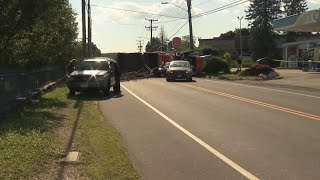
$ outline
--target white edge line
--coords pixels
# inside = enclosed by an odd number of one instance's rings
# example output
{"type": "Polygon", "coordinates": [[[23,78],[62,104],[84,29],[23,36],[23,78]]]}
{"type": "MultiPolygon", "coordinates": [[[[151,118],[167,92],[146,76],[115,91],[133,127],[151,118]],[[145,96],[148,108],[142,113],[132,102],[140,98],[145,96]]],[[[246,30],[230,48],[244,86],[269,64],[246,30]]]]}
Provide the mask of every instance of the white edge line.
{"type": "Polygon", "coordinates": [[[212,81],[217,82],[228,84],[237,85],[251,87],[261,89],[267,90],[280,92],[285,93],[297,95],[303,96],[307,97],[320,99],[320,97],[318,96],[314,96],[305,94],[297,93],[289,91],[280,90],[276,89],[266,88],[258,86],[250,85],[243,84],[237,83],[221,82],[223,81],[211,80],[205,79],[205,81],[214,82],[212,81]]]}
{"type": "Polygon", "coordinates": [[[127,88],[125,86],[121,85],[122,87],[132,95],[139,100],[158,114],[174,126],[188,136],[199,144],[213,154],[230,166],[244,176],[251,180],[259,180],[259,178],[258,178],[240,166],[225,156],[215,149],[199,138],[187,130],[171,119],[164,114],[148,103],[132,92],[127,88]]]}

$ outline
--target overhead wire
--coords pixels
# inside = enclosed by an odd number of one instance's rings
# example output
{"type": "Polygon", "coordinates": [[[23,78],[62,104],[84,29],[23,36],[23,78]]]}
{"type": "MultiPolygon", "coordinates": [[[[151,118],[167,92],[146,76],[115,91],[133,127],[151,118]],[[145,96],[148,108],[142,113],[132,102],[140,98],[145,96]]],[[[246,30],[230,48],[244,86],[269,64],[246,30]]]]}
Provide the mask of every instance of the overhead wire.
{"type": "Polygon", "coordinates": [[[169,40],[170,39],[178,33],[189,21],[186,21],[172,36],[170,36],[169,40]]]}
{"type": "Polygon", "coordinates": [[[145,14],[157,16],[162,17],[173,18],[180,19],[184,19],[186,18],[180,17],[171,16],[160,14],[150,13],[146,12],[138,11],[126,9],[118,8],[106,6],[94,5],[90,5],[93,7],[103,8],[117,10],[136,13],[143,14],[145,14]]]}
{"type": "Polygon", "coordinates": [[[196,5],[193,6],[196,7],[200,6],[209,2],[211,0],[207,0],[203,2],[196,5]]]}
{"type": "Polygon", "coordinates": [[[240,5],[245,3],[249,1],[250,0],[240,0],[236,1],[232,3],[216,8],[209,11],[207,11],[203,13],[197,14],[191,17],[193,18],[197,18],[207,15],[219,12],[223,10],[228,9],[232,7],[240,5]]]}

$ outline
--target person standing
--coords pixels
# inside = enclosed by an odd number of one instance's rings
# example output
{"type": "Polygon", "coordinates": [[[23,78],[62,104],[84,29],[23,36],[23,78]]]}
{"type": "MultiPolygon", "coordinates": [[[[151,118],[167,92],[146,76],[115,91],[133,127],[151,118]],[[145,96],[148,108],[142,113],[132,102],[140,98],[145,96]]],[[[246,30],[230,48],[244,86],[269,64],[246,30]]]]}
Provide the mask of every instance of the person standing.
{"type": "Polygon", "coordinates": [[[67,72],[68,70],[68,75],[70,75],[75,69],[76,60],[74,59],[72,59],[69,64],[68,67],[67,72]]]}
{"type": "Polygon", "coordinates": [[[237,62],[238,66],[237,71],[241,71],[242,65],[242,55],[240,54],[237,59],[237,62]]]}
{"type": "Polygon", "coordinates": [[[121,71],[120,67],[116,61],[112,61],[112,63],[114,67],[114,72],[116,85],[114,87],[114,91],[116,95],[119,95],[121,92],[120,87],[121,71]]]}

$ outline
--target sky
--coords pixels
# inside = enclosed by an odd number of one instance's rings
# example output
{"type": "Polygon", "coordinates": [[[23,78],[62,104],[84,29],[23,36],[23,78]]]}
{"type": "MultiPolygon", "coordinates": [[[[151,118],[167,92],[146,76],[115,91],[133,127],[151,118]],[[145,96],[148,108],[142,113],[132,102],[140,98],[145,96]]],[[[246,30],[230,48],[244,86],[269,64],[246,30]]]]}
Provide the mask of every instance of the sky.
{"type": "MultiPolygon", "coordinates": [[[[145,26],[150,26],[150,22],[144,18],[159,20],[154,22],[154,26],[159,26],[153,33],[153,37],[159,36],[160,28],[163,26],[166,35],[170,40],[174,37],[181,37],[189,34],[189,27],[187,21],[187,12],[182,9],[187,9],[187,5],[185,0],[91,0],[92,22],[92,40],[103,53],[122,52],[138,52],[138,40],[143,40],[144,49],[150,38],[150,31],[146,30],[145,26]],[[162,4],[162,2],[168,2],[171,4],[162,4]],[[136,11],[140,13],[129,12],[136,11]],[[131,10],[129,11],[122,11],[124,10],[131,10]]],[[[192,19],[193,29],[193,33],[195,37],[204,39],[216,37],[223,33],[240,27],[240,22],[237,17],[245,16],[245,11],[248,7],[248,2],[236,0],[192,0],[192,16],[228,5],[235,2],[244,3],[207,15],[192,19]]],[[[79,30],[79,38],[82,38],[81,11],[81,0],[69,0],[72,7],[77,14],[77,19],[79,30]]],[[[320,0],[307,0],[309,10],[320,8],[320,0]]],[[[241,24],[243,28],[248,27],[248,22],[243,18],[241,24]]]]}

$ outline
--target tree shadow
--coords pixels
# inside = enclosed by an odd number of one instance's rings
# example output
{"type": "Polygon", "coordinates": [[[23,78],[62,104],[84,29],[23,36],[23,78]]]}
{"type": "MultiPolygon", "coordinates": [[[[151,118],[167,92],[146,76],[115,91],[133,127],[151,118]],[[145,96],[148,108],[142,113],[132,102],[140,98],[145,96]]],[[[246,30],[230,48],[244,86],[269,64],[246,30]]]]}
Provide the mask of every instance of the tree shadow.
{"type": "MultiPolygon", "coordinates": [[[[73,144],[76,133],[76,131],[78,127],[79,122],[81,113],[83,108],[83,100],[79,100],[81,99],[77,100],[73,106],[73,108],[74,108],[78,109],[77,113],[76,118],[73,125],[70,136],[66,145],[65,150],[65,154],[66,154],[71,151],[73,147],[72,144],[73,144]]],[[[64,177],[64,173],[65,175],[66,168],[68,164],[61,162],[57,174],[57,180],[62,180],[64,177]]]]}
{"type": "Polygon", "coordinates": [[[51,98],[41,98],[38,102],[34,102],[30,104],[21,112],[11,113],[6,117],[0,119],[0,135],[6,134],[8,132],[14,132],[22,134],[25,134],[34,130],[42,132],[52,131],[56,128],[61,126],[63,122],[64,115],[59,115],[53,112],[54,110],[61,109],[67,107],[67,103],[63,101],[57,99],[51,98]]]}
{"type": "Polygon", "coordinates": [[[181,83],[194,83],[198,81],[194,80],[190,81],[182,80],[176,80],[172,82],[181,83]]]}
{"type": "Polygon", "coordinates": [[[117,94],[113,91],[110,91],[109,95],[108,96],[102,93],[103,92],[95,91],[89,91],[85,92],[77,93],[76,95],[72,95],[68,94],[68,98],[73,100],[82,101],[102,101],[107,100],[113,98],[120,98],[124,95],[115,95],[117,94]]]}

